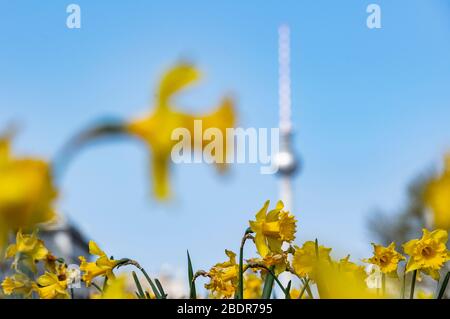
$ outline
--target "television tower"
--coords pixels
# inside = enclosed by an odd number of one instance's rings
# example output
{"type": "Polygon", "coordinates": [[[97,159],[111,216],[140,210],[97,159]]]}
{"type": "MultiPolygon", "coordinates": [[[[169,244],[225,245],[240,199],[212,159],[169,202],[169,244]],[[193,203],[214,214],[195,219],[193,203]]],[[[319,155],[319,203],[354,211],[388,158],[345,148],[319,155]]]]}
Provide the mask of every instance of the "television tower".
{"type": "Polygon", "coordinates": [[[298,168],[298,161],[292,149],[292,132],[291,109],[291,89],[290,66],[290,30],[288,25],[281,25],[278,30],[278,34],[279,80],[279,118],[280,140],[280,148],[276,158],[276,163],[278,167],[278,173],[280,180],[280,199],[284,202],[286,210],[293,212],[294,206],[292,180],[298,168]]]}

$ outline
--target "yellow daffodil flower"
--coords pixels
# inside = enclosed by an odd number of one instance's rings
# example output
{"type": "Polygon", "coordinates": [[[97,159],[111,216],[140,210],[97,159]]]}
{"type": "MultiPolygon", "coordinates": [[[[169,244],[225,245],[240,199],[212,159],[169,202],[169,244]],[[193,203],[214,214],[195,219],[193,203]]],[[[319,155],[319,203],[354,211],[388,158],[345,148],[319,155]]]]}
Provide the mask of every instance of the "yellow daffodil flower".
{"type": "Polygon", "coordinates": [[[327,262],[331,263],[330,253],[332,248],[327,248],[323,246],[318,246],[318,257],[317,255],[315,242],[311,241],[306,241],[301,248],[296,247],[292,263],[294,270],[298,276],[305,277],[309,276],[313,277],[314,268],[316,264],[318,259],[327,262]]]}
{"type": "Polygon", "coordinates": [[[435,230],[431,232],[426,229],[423,229],[423,235],[421,239],[413,239],[403,245],[403,248],[406,254],[410,255],[405,271],[410,272],[415,270],[419,270],[424,273],[431,276],[434,280],[439,280],[439,271],[448,260],[450,260],[450,252],[448,251],[446,246],[448,238],[448,233],[444,230],[435,230]]]}
{"type": "Polygon", "coordinates": [[[450,154],[446,155],[445,163],[444,172],[438,177],[431,180],[427,186],[425,190],[424,199],[426,204],[430,207],[433,214],[433,218],[434,228],[441,229],[450,230],[450,154]]]}
{"type": "Polygon", "coordinates": [[[88,287],[94,278],[101,276],[105,277],[109,279],[114,279],[115,277],[113,272],[113,268],[117,266],[118,261],[109,258],[104,251],[100,249],[94,241],[89,241],[89,253],[92,255],[99,256],[95,262],[87,262],[85,257],[81,256],[79,258],[81,262],[80,269],[83,272],[82,279],[86,284],[88,287]]]}
{"type": "Polygon", "coordinates": [[[50,253],[48,253],[43,261],[44,261],[44,266],[46,271],[54,273],[58,272],[57,271],[57,266],[58,268],[57,261],[57,257],[56,257],[50,253]]]}
{"type": "Polygon", "coordinates": [[[352,273],[356,276],[358,276],[363,279],[367,278],[366,277],[366,274],[364,266],[356,264],[356,263],[350,261],[350,255],[345,256],[347,257],[341,259],[337,264],[338,269],[342,272],[347,272],[352,273]]]}
{"type": "Polygon", "coordinates": [[[336,267],[336,262],[330,262],[323,260],[317,260],[314,266],[314,279],[316,283],[319,295],[321,299],[357,299],[376,298],[377,296],[367,288],[364,277],[358,272],[348,271],[343,267],[336,267]]]}
{"type": "Polygon", "coordinates": [[[283,242],[291,243],[295,239],[296,225],[295,217],[288,212],[283,211],[284,205],[281,200],[278,202],[275,208],[267,213],[270,201],[266,201],[263,207],[256,215],[256,221],[249,221],[251,229],[255,234],[255,244],[259,254],[264,257],[270,253],[281,253],[283,249],[281,249],[283,242]]]}
{"type": "Polygon", "coordinates": [[[62,273],[58,275],[50,272],[46,272],[46,273],[38,278],[37,282],[38,286],[37,289],[40,299],[67,299],[70,297],[67,290],[68,286],[68,281],[66,275],[62,273]]]}
{"type": "Polygon", "coordinates": [[[37,288],[36,284],[29,279],[25,274],[17,273],[10,277],[6,277],[3,281],[1,285],[3,289],[4,295],[10,295],[14,294],[19,295],[25,298],[31,297],[33,291],[37,288]]]}
{"type": "Polygon", "coordinates": [[[244,299],[260,299],[262,295],[262,289],[263,281],[260,276],[254,273],[249,273],[251,274],[246,274],[244,277],[244,299]]]}
{"type": "Polygon", "coordinates": [[[381,272],[383,273],[397,276],[397,271],[398,265],[400,261],[405,260],[405,257],[403,256],[395,250],[395,244],[393,241],[388,247],[384,247],[380,245],[372,244],[374,249],[373,257],[364,260],[364,262],[379,266],[381,272]]]}
{"type": "Polygon", "coordinates": [[[121,275],[108,282],[107,286],[105,290],[102,294],[95,294],[91,297],[94,299],[137,299],[127,288],[127,278],[125,275],[121,275]]]}
{"type": "Polygon", "coordinates": [[[16,270],[18,266],[18,262],[22,263],[35,273],[36,271],[36,262],[44,259],[47,257],[48,251],[44,244],[44,242],[37,237],[37,232],[35,231],[31,234],[22,234],[22,230],[19,230],[16,235],[16,243],[9,245],[6,251],[6,258],[14,258],[13,265],[16,270]]]}
{"type": "Polygon", "coordinates": [[[42,160],[31,158],[15,158],[11,155],[9,138],[4,137],[0,137],[0,250],[6,246],[8,235],[13,231],[17,231],[18,229],[31,230],[38,224],[51,221],[55,218],[54,203],[57,196],[57,192],[52,180],[49,164],[42,160]]]}
{"type": "Polygon", "coordinates": [[[200,155],[206,162],[215,163],[220,173],[225,170],[227,159],[231,153],[235,141],[231,138],[227,138],[227,129],[235,128],[236,120],[234,102],[231,97],[224,97],[217,108],[209,113],[196,115],[179,111],[174,105],[173,100],[176,94],[193,84],[200,79],[200,72],[192,65],[185,63],[179,63],[163,74],[158,86],[152,111],[142,116],[126,121],[103,122],[82,132],[76,136],[64,147],[62,152],[58,154],[55,167],[63,168],[72,157],[74,153],[90,142],[100,137],[125,135],[133,137],[144,143],[151,153],[151,175],[153,182],[153,193],[158,200],[165,200],[171,198],[169,182],[172,150],[176,153],[180,145],[179,153],[200,155]]]}
{"type": "MultiPolygon", "coordinates": [[[[288,258],[287,253],[273,253],[271,252],[262,258],[251,258],[247,260],[248,263],[255,264],[261,264],[265,266],[271,268],[269,267],[275,266],[274,272],[277,276],[278,275],[285,271],[288,265],[288,258]]],[[[258,270],[260,270],[264,273],[267,269],[262,268],[258,270]]]]}
{"type": "MultiPolygon", "coordinates": [[[[191,140],[191,146],[194,151],[202,151],[207,143],[203,143],[203,136],[197,139],[197,134],[194,134],[194,120],[202,120],[202,129],[215,128],[219,129],[224,137],[226,136],[226,128],[233,128],[235,124],[235,114],[233,105],[233,101],[229,98],[224,99],[218,109],[210,114],[203,116],[196,116],[180,112],[173,107],[172,102],[173,96],[181,90],[192,84],[200,78],[200,73],[196,68],[191,65],[182,63],[177,65],[164,74],[160,82],[155,103],[155,108],[150,114],[132,121],[127,125],[127,131],[141,140],[152,150],[152,172],[154,183],[154,192],[157,198],[162,199],[168,198],[170,194],[169,181],[169,169],[172,147],[179,142],[172,138],[172,134],[176,128],[182,128],[186,129],[190,132],[191,140]]],[[[216,148],[216,152],[213,157],[219,168],[223,169],[229,144],[223,148],[216,148]]]]}
{"type": "Polygon", "coordinates": [[[236,254],[231,251],[227,250],[225,252],[229,259],[228,261],[214,265],[210,270],[208,274],[210,278],[210,283],[205,284],[205,288],[209,290],[214,298],[231,298],[234,294],[237,288],[238,282],[238,264],[236,264],[236,254]]]}

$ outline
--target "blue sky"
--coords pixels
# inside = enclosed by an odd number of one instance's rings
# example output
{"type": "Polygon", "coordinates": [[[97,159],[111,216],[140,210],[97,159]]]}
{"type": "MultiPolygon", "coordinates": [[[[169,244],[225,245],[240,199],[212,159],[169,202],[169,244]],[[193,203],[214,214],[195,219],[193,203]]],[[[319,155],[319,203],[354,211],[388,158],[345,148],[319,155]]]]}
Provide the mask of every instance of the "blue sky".
{"type": "MultiPolygon", "coordinates": [[[[356,258],[363,258],[371,249],[365,219],[373,208],[395,209],[402,205],[407,183],[425,168],[438,164],[443,153],[450,148],[450,6],[446,0],[420,0],[374,1],[382,8],[382,30],[369,30],[366,26],[366,8],[370,1],[265,1],[261,3],[236,1],[71,1],[81,6],[82,26],[81,30],[68,30],[65,25],[67,1],[0,1],[0,126],[16,120],[23,126],[14,146],[18,153],[51,157],[73,133],[98,118],[107,115],[129,117],[147,111],[151,106],[155,83],[163,70],[182,58],[192,60],[206,73],[203,82],[179,98],[178,105],[185,105],[185,110],[202,111],[214,106],[225,92],[232,92],[238,97],[239,123],[242,127],[277,127],[277,27],[286,21],[291,26],[293,112],[296,151],[302,156],[303,168],[295,183],[295,214],[298,219],[298,243],[317,237],[324,244],[335,247],[339,255],[350,253],[356,258]]],[[[256,165],[235,165],[227,178],[219,178],[212,167],[201,165],[176,166],[172,178],[176,199],[168,205],[158,204],[149,195],[147,152],[137,143],[116,142],[85,150],[75,161],[65,177],[59,204],[60,210],[78,224],[89,238],[95,239],[109,253],[117,257],[133,257],[152,271],[157,271],[163,262],[185,268],[185,251],[189,248],[196,268],[206,268],[224,259],[224,248],[236,250],[248,222],[266,199],[278,200],[277,178],[260,174],[256,165]]]]}

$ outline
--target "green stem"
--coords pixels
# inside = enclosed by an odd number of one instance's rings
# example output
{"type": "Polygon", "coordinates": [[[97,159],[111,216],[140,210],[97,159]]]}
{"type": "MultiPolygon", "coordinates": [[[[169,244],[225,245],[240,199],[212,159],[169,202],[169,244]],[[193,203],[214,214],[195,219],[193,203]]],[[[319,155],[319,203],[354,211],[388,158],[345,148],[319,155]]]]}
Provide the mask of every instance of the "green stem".
{"type": "Polygon", "coordinates": [[[237,298],[240,299],[244,299],[244,292],[243,294],[244,289],[244,285],[243,274],[244,274],[243,267],[243,262],[244,248],[247,237],[247,232],[242,239],[240,247],[239,256],[239,276],[238,293],[237,298]]]}
{"type": "Polygon", "coordinates": [[[309,279],[306,279],[304,282],[304,283],[306,286],[306,290],[311,299],[314,299],[314,297],[309,284],[309,279]]]}
{"type": "MultiPolygon", "coordinates": [[[[262,299],[270,299],[270,298],[272,291],[274,280],[274,276],[269,272],[266,277],[264,284],[263,290],[262,299]]],[[[270,268],[274,269],[274,265],[270,268]]]]}
{"type": "Polygon", "coordinates": [[[237,299],[244,299],[244,278],[243,280],[244,272],[244,264],[243,259],[244,251],[244,247],[247,239],[253,238],[251,235],[252,232],[251,228],[247,228],[241,242],[239,254],[239,279],[238,290],[237,299]]]}
{"type": "Polygon", "coordinates": [[[97,289],[100,293],[103,293],[103,291],[96,283],[92,282],[91,285],[97,289]]]}
{"type": "Polygon", "coordinates": [[[105,291],[107,287],[108,278],[106,275],[103,283],[103,289],[101,290],[105,291]]]}
{"type": "Polygon", "coordinates": [[[166,297],[164,293],[159,291],[153,282],[150,277],[147,273],[144,268],[140,267],[139,268],[140,270],[144,275],[151,287],[157,299],[166,299],[166,297]]]}
{"type": "MultiPolygon", "coordinates": [[[[273,278],[280,288],[285,295],[287,295],[290,293],[286,289],[282,284],[274,273],[273,271],[274,267],[273,266],[270,268],[263,266],[262,267],[262,268],[266,269],[269,273],[268,275],[272,276],[273,278]]],[[[258,266],[260,267],[262,266],[258,266]]]]}
{"type": "Polygon", "coordinates": [[[309,288],[308,282],[309,284],[309,279],[306,279],[304,283],[301,292],[300,290],[299,298],[297,299],[302,299],[302,298],[304,294],[307,289],[308,286],[309,288]]]}
{"type": "Polygon", "coordinates": [[[406,283],[406,267],[403,273],[403,279],[401,293],[401,299],[405,299],[406,283]]]}
{"type": "Polygon", "coordinates": [[[416,281],[417,275],[417,270],[414,270],[412,277],[411,288],[410,295],[410,299],[413,299],[414,297],[414,293],[416,281]]]}
{"type": "Polygon", "coordinates": [[[132,275],[135,282],[135,284],[137,288],[137,294],[139,297],[139,299],[145,299],[145,294],[143,289],[135,272],[133,271],[132,270],[132,275]]]}
{"type": "Polygon", "coordinates": [[[290,293],[292,281],[290,280],[288,283],[288,284],[285,289],[285,299],[291,299],[291,297],[290,293]]]}
{"type": "Polygon", "coordinates": [[[386,274],[384,273],[382,273],[382,295],[384,296],[386,293],[386,274]]]}
{"type": "Polygon", "coordinates": [[[449,281],[450,279],[450,270],[446,275],[443,282],[438,294],[437,299],[442,299],[444,295],[446,289],[449,281]]]}
{"type": "Polygon", "coordinates": [[[315,252],[317,260],[319,260],[319,247],[318,240],[316,237],[315,242],[315,252]]]}
{"type": "Polygon", "coordinates": [[[142,274],[143,274],[150,285],[152,290],[156,297],[156,299],[166,299],[167,295],[162,290],[160,291],[155,285],[143,267],[141,267],[139,263],[137,261],[126,258],[120,260],[118,264],[116,266],[117,268],[128,265],[131,265],[135,267],[140,270],[142,274]]]}

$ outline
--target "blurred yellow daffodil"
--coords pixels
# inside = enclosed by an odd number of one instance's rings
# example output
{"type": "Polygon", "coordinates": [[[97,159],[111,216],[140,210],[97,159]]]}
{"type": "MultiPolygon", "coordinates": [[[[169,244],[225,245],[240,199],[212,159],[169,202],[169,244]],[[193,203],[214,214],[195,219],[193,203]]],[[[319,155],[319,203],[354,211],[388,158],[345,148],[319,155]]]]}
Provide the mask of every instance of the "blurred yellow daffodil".
{"type": "Polygon", "coordinates": [[[64,273],[56,274],[48,272],[38,278],[37,282],[38,286],[37,289],[40,299],[67,299],[70,297],[67,289],[68,287],[68,282],[67,277],[64,273]]]}
{"type": "Polygon", "coordinates": [[[94,299],[136,299],[136,297],[128,290],[127,285],[127,277],[123,274],[109,281],[107,285],[105,290],[100,294],[95,294],[91,297],[94,299]]]}
{"type": "Polygon", "coordinates": [[[259,254],[263,257],[267,256],[270,252],[277,253],[282,253],[282,244],[285,242],[290,243],[295,239],[296,225],[295,217],[288,212],[283,211],[284,205],[282,201],[278,202],[275,208],[267,213],[270,201],[266,201],[264,205],[256,215],[256,221],[249,221],[251,229],[255,234],[255,244],[259,254]]]}
{"type": "Polygon", "coordinates": [[[231,251],[227,250],[225,252],[229,259],[228,261],[214,265],[210,270],[208,274],[210,282],[204,285],[206,289],[210,290],[211,294],[214,298],[231,298],[234,294],[236,290],[238,283],[238,265],[236,262],[236,254],[231,251]]]}
{"type": "Polygon", "coordinates": [[[178,63],[163,74],[156,90],[154,105],[151,111],[141,116],[125,121],[102,121],[98,124],[78,134],[64,147],[55,160],[57,171],[66,166],[73,154],[91,141],[102,137],[115,136],[130,136],[139,140],[149,149],[151,158],[151,175],[153,183],[153,193],[158,200],[165,200],[170,198],[170,171],[172,151],[176,152],[173,146],[183,146],[179,153],[185,153],[189,156],[194,154],[199,155],[208,163],[215,163],[220,172],[225,171],[227,159],[232,152],[234,142],[234,138],[228,138],[227,129],[235,128],[236,120],[234,102],[231,97],[225,96],[216,109],[206,114],[192,114],[179,111],[174,105],[173,99],[179,92],[197,82],[201,76],[199,70],[189,63],[178,63]]]}
{"type": "Polygon", "coordinates": [[[410,272],[415,270],[419,270],[424,273],[431,276],[434,280],[439,280],[439,271],[448,260],[450,260],[450,252],[448,251],[446,246],[448,238],[448,233],[444,230],[435,230],[431,232],[426,229],[423,229],[423,235],[421,239],[413,239],[403,245],[403,248],[406,254],[410,255],[405,271],[410,272]]]}
{"type": "Polygon", "coordinates": [[[317,285],[318,292],[321,299],[357,299],[376,298],[377,296],[372,292],[368,288],[365,281],[365,277],[361,276],[359,272],[347,271],[345,267],[336,267],[336,262],[328,262],[324,260],[317,260],[314,266],[314,279],[317,285]]]}
{"type": "Polygon", "coordinates": [[[36,230],[31,234],[23,234],[21,230],[19,230],[16,235],[16,243],[9,246],[6,251],[6,258],[14,258],[13,266],[17,269],[19,262],[24,264],[29,269],[34,272],[36,272],[36,262],[44,259],[47,257],[48,251],[44,244],[44,242],[37,237],[36,230]]]}
{"type": "Polygon", "coordinates": [[[448,154],[445,159],[445,165],[443,173],[438,177],[431,180],[427,186],[425,190],[424,199],[426,204],[431,208],[433,219],[433,223],[435,228],[449,230],[450,228],[450,154],[448,154]]]}
{"type": "Polygon", "coordinates": [[[331,262],[330,253],[332,249],[331,248],[327,248],[322,245],[318,246],[318,251],[316,251],[316,243],[312,241],[308,241],[303,244],[302,248],[296,247],[292,263],[294,270],[298,276],[302,277],[306,277],[308,276],[313,277],[314,268],[317,263],[317,260],[319,260],[330,263],[331,262]]]}
{"type": "Polygon", "coordinates": [[[27,298],[31,297],[33,291],[37,288],[36,284],[29,279],[25,274],[17,273],[10,277],[6,277],[3,281],[1,285],[3,289],[4,294],[9,296],[13,294],[18,295],[22,297],[27,298]]]}
{"type": "Polygon", "coordinates": [[[108,279],[114,279],[115,277],[113,272],[113,268],[116,267],[119,261],[114,260],[109,258],[104,251],[100,249],[94,241],[89,241],[89,253],[92,255],[99,256],[95,262],[87,262],[85,257],[81,256],[79,258],[81,262],[80,266],[80,270],[83,272],[82,279],[88,287],[91,284],[93,279],[100,276],[106,277],[108,279]]]}
{"type": "Polygon", "coordinates": [[[405,260],[405,257],[399,253],[395,249],[395,244],[393,241],[388,247],[384,247],[380,245],[373,244],[373,257],[364,260],[364,262],[379,266],[380,271],[383,273],[397,276],[397,271],[398,265],[400,261],[405,260]]]}
{"type": "Polygon", "coordinates": [[[260,276],[259,276],[255,273],[249,273],[251,274],[246,274],[244,277],[244,299],[260,299],[262,294],[262,289],[263,281],[260,276]]]}
{"type": "MultiPolygon", "coordinates": [[[[191,146],[194,151],[202,151],[206,143],[203,143],[203,135],[198,136],[194,131],[194,120],[201,120],[203,130],[210,128],[214,128],[218,129],[222,132],[222,136],[226,136],[226,129],[235,127],[235,114],[233,105],[233,101],[229,98],[224,98],[218,109],[207,115],[199,116],[183,113],[174,108],[172,104],[172,98],[176,93],[197,81],[200,77],[200,72],[192,65],[181,63],[168,70],[163,76],[158,87],[154,110],[148,115],[136,119],[130,122],[127,126],[127,131],[141,140],[152,150],[152,172],[154,183],[154,192],[157,198],[162,199],[168,198],[170,194],[169,179],[169,168],[172,148],[178,141],[171,137],[175,129],[181,128],[186,129],[190,132],[191,140],[191,146]]],[[[224,168],[228,146],[226,144],[224,148],[217,148],[213,157],[219,168],[224,168]]]]}
{"type": "Polygon", "coordinates": [[[31,158],[15,158],[11,155],[10,148],[10,137],[0,137],[0,250],[6,246],[8,236],[12,231],[16,231],[20,229],[27,230],[33,230],[36,225],[53,220],[55,216],[54,203],[57,196],[57,190],[53,184],[50,167],[48,163],[42,160],[31,158]]]}
{"type": "Polygon", "coordinates": [[[364,280],[366,278],[366,274],[364,266],[356,264],[356,263],[350,261],[350,255],[348,255],[344,258],[340,259],[340,260],[337,264],[338,269],[342,272],[347,272],[352,273],[356,276],[360,276],[359,277],[364,280]]]}

